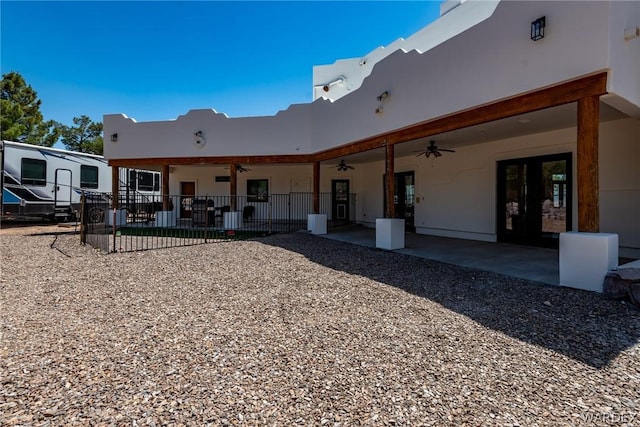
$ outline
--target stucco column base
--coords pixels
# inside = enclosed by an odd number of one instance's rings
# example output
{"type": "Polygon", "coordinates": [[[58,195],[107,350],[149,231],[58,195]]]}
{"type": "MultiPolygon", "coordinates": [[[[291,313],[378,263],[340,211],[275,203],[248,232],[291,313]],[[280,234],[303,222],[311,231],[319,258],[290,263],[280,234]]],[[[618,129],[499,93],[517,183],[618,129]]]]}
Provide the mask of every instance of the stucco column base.
{"type": "Polygon", "coordinates": [[[240,228],[242,224],[242,212],[238,211],[234,211],[230,212],[224,212],[223,219],[223,228],[227,230],[235,230],[240,228]]]}
{"type": "Polygon", "coordinates": [[[166,228],[167,227],[176,227],[177,221],[176,214],[172,211],[156,211],[155,216],[156,220],[155,221],[156,227],[166,228]]]}
{"type": "Polygon", "coordinates": [[[376,219],[376,248],[392,250],[405,248],[405,219],[385,218],[380,219],[376,219]]]}
{"type": "MultiPolygon", "coordinates": [[[[115,212],[115,225],[117,226],[126,225],[127,221],[127,217],[128,213],[126,209],[116,209],[115,212]]],[[[106,212],[105,222],[107,226],[114,226],[114,209],[108,209],[107,214],[106,212]]]]}
{"type": "Polygon", "coordinates": [[[327,214],[308,214],[308,231],[315,235],[322,235],[327,234],[327,214]]]}
{"type": "Polygon", "coordinates": [[[559,245],[559,278],[560,285],[602,293],[604,279],[608,271],[618,268],[618,235],[611,233],[593,233],[567,232],[560,234],[559,245]]]}

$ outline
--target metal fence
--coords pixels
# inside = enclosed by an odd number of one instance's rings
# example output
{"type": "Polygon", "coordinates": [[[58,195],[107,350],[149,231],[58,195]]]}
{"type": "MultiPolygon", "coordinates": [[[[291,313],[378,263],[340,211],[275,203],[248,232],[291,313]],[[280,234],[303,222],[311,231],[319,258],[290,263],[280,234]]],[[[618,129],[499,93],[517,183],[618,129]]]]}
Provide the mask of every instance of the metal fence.
{"type": "MultiPolygon", "coordinates": [[[[125,252],[193,245],[259,237],[277,233],[285,233],[307,229],[307,215],[313,212],[313,194],[309,193],[272,194],[268,196],[213,196],[206,195],[190,197],[172,195],[167,197],[130,194],[119,196],[118,210],[111,209],[112,195],[108,193],[88,193],[83,195],[81,210],[81,241],[107,253],[114,252],[125,252]]],[[[355,221],[355,194],[350,194],[349,219],[340,221],[332,219],[332,193],[320,193],[320,213],[328,215],[328,228],[355,221]]]]}

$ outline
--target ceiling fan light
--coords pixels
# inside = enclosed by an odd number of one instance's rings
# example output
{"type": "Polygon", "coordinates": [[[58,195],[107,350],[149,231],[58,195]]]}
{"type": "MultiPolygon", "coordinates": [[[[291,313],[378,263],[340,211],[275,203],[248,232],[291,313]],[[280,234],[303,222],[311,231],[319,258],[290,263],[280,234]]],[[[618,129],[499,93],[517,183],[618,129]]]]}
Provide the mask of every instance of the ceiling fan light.
{"type": "Polygon", "coordinates": [[[343,160],[341,160],[337,166],[336,165],[338,171],[346,171],[349,169],[354,169],[354,167],[346,164],[347,163],[343,160]]]}

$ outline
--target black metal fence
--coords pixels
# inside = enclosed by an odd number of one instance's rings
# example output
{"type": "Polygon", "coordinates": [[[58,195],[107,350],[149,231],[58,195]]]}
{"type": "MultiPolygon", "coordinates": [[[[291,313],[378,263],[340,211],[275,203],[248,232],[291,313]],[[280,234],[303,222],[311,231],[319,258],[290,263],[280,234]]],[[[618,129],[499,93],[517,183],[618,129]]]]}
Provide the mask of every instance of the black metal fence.
{"type": "MultiPolygon", "coordinates": [[[[248,196],[152,196],[137,194],[128,194],[119,196],[118,210],[111,209],[112,195],[105,193],[89,193],[84,195],[81,210],[81,241],[107,253],[135,251],[193,245],[257,237],[278,233],[285,233],[307,229],[307,215],[313,212],[313,194],[309,193],[272,194],[264,197],[248,196]]],[[[355,221],[355,193],[349,196],[349,217],[340,219],[332,218],[332,193],[320,193],[320,213],[327,215],[329,228],[355,221]]]]}

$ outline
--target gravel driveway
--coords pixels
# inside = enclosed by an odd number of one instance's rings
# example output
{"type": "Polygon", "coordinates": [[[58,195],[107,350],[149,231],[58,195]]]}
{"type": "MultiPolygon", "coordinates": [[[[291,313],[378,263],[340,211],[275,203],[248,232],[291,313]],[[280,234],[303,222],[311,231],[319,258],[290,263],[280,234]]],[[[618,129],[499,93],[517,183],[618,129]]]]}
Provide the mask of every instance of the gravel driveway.
{"type": "Polygon", "coordinates": [[[533,284],[522,280],[353,245],[301,233],[272,236],[264,239],[141,252],[104,255],[78,243],[78,235],[34,234],[27,228],[1,234],[0,319],[0,425],[326,425],[330,426],[393,425],[640,425],[640,311],[589,292],[533,284]]]}

